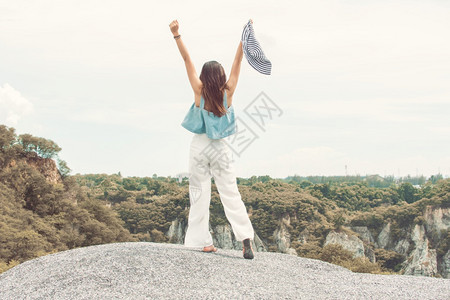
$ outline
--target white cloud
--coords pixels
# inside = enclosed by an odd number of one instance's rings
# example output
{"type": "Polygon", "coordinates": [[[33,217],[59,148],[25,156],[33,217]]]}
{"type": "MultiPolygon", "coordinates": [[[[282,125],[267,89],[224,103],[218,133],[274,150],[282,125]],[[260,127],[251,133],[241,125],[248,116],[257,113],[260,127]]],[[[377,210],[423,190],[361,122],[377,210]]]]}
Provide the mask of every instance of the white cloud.
{"type": "Polygon", "coordinates": [[[33,109],[33,104],[28,100],[22,96],[20,92],[16,90],[11,86],[6,83],[2,86],[4,87],[0,86],[0,122],[9,126],[16,126],[21,119],[26,116],[32,113],[33,109]]]}

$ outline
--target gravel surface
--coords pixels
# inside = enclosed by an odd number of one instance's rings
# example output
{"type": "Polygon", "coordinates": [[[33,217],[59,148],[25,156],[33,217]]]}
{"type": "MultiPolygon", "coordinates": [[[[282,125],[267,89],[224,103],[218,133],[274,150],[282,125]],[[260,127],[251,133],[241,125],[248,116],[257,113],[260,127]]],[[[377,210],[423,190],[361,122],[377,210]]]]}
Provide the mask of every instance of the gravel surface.
{"type": "Polygon", "coordinates": [[[397,299],[450,299],[450,280],[434,278],[398,275],[378,275],[354,273],[344,268],[323,262],[279,253],[257,252],[253,260],[244,260],[241,251],[220,249],[215,253],[203,253],[198,249],[187,248],[182,245],[137,242],[135,243],[117,243],[86,247],[56,253],[25,262],[0,275],[0,299],[180,299],[397,299]]]}

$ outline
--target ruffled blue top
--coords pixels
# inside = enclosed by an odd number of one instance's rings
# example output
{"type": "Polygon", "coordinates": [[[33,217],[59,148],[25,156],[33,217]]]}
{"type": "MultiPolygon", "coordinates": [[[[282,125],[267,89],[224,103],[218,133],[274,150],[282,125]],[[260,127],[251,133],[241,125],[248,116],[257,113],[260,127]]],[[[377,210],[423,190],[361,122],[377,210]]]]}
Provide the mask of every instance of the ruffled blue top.
{"type": "Polygon", "coordinates": [[[219,117],[204,109],[204,99],[201,95],[200,107],[195,106],[195,102],[193,103],[181,125],[188,130],[194,133],[199,134],[206,133],[207,136],[212,139],[222,139],[236,132],[235,116],[233,106],[227,107],[227,95],[225,90],[224,95],[224,100],[223,104],[227,111],[223,116],[219,117]]]}

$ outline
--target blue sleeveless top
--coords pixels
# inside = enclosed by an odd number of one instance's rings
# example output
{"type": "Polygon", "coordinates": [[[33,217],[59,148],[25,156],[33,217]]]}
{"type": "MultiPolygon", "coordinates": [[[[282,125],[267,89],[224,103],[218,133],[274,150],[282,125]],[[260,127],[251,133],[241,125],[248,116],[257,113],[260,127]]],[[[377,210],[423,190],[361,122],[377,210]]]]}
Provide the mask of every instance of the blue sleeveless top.
{"type": "MultiPolygon", "coordinates": [[[[204,109],[204,99],[201,95],[200,107],[195,106],[195,102],[193,103],[181,125],[191,132],[199,134],[206,133],[209,138],[214,139],[222,139],[236,132],[236,126],[233,106],[229,106],[225,115],[218,117],[211,112],[204,109]]],[[[228,108],[226,90],[224,93],[224,100],[223,104],[225,108],[228,108]]]]}

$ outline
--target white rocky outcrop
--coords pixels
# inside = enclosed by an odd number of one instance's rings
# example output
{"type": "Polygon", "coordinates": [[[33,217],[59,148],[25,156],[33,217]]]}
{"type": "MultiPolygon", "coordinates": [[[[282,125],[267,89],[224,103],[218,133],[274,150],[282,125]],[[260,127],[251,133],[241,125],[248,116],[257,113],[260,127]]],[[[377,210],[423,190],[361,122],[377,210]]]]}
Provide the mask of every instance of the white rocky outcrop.
{"type": "Polygon", "coordinates": [[[415,245],[415,247],[408,257],[406,265],[404,269],[404,274],[407,275],[436,276],[437,272],[437,264],[436,249],[429,249],[429,241],[425,234],[425,229],[423,225],[416,225],[412,231],[411,238],[415,245]]]}
{"type": "Polygon", "coordinates": [[[444,254],[442,265],[442,276],[445,278],[450,278],[450,251],[449,249],[445,255],[444,254]]]}
{"type": "Polygon", "coordinates": [[[213,241],[215,246],[224,249],[237,249],[236,244],[238,243],[237,242],[232,232],[232,230],[231,226],[227,224],[228,225],[218,225],[214,228],[213,233],[213,241]]]}
{"type": "Polygon", "coordinates": [[[353,253],[353,257],[364,257],[365,251],[363,241],[357,237],[353,235],[348,235],[343,232],[339,232],[331,231],[327,236],[324,245],[325,246],[329,244],[339,244],[345,249],[353,253]]]}
{"type": "Polygon", "coordinates": [[[279,225],[277,229],[275,230],[273,234],[273,238],[276,244],[277,248],[280,252],[289,254],[293,255],[297,255],[296,251],[295,249],[290,247],[291,243],[291,235],[290,235],[288,227],[290,226],[290,216],[289,214],[285,214],[279,221],[279,225]]]}
{"type": "Polygon", "coordinates": [[[447,231],[450,227],[450,208],[434,208],[430,206],[427,206],[423,216],[424,216],[426,230],[429,232],[435,231],[440,239],[442,233],[447,231]]]}
{"type": "Polygon", "coordinates": [[[175,219],[171,224],[168,231],[167,231],[166,235],[169,239],[169,243],[183,244],[184,242],[185,231],[185,227],[183,222],[177,219],[175,219]]]}
{"type": "Polygon", "coordinates": [[[381,248],[392,250],[408,257],[403,264],[404,274],[410,275],[429,276],[434,276],[438,275],[438,270],[444,278],[450,277],[450,258],[448,252],[443,258],[438,261],[436,249],[430,248],[430,240],[432,237],[440,239],[450,228],[450,209],[430,206],[427,206],[423,213],[423,225],[416,224],[410,228],[403,228],[402,230],[404,233],[400,239],[394,240],[391,233],[391,223],[386,223],[383,227],[377,238],[376,245],[381,248]]]}
{"type": "MultiPolygon", "coordinates": [[[[236,240],[231,227],[228,223],[224,225],[218,225],[213,228],[212,229],[211,225],[209,229],[211,233],[213,238],[213,242],[216,247],[223,249],[229,249],[242,250],[242,242],[236,240]]],[[[177,219],[175,219],[171,224],[166,234],[170,243],[183,244],[187,226],[184,222],[177,219]]],[[[266,252],[267,248],[263,241],[259,237],[256,233],[252,242],[252,247],[258,252],[266,252]]]]}
{"type": "Polygon", "coordinates": [[[375,241],[372,235],[367,226],[354,226],[350,228],[353,231],[358,234],[361,240],[366,243],[374,243],[375,241]]]}
{"type": "Polygon", "coordinates": [[[389,223],[387,223],[382,229],[378,236],[377,240],[377,244],[379,248],[386,248],[389,243],[390,239],[390,228],[391,224],[389,223]]]}
{"type": "Polygon", "coordinates": [[[405,239],[403,239],[399,240],[394,248],[394,251],[403,255],[406,255],[408,252],[410,245],[410,243],[406,237],[405,239]]]}

